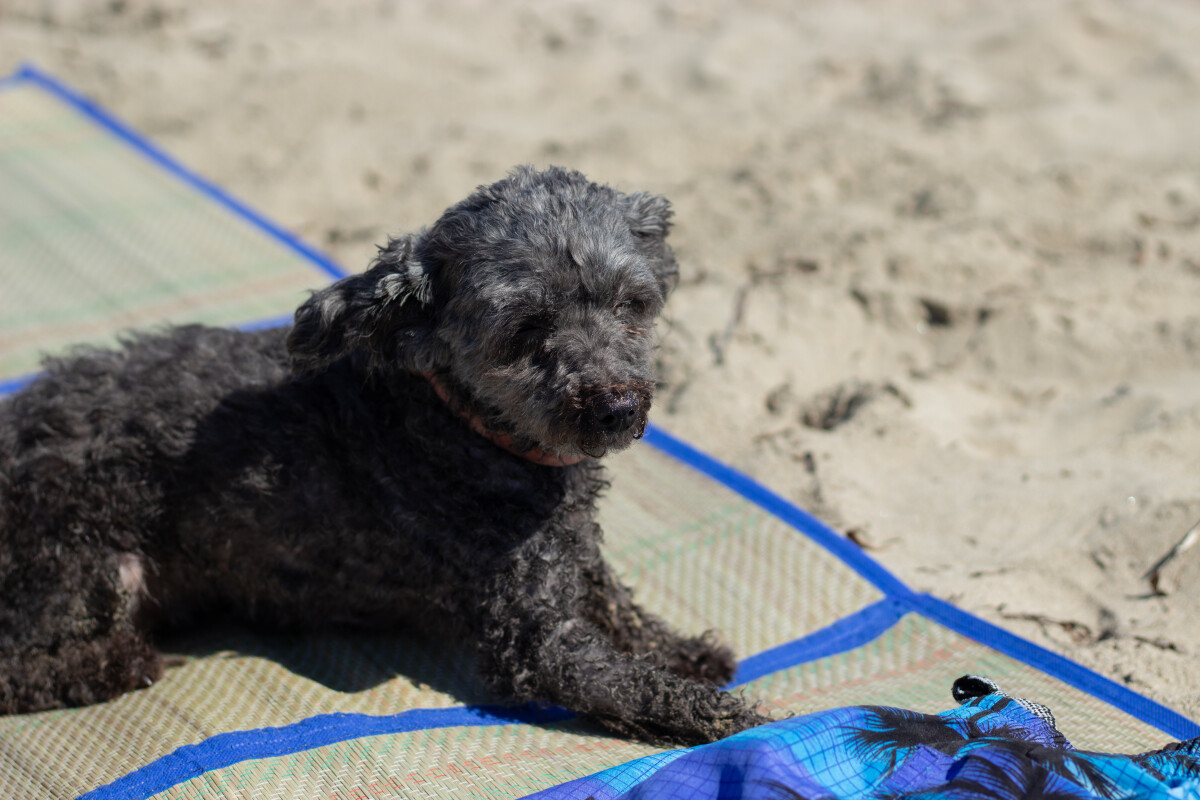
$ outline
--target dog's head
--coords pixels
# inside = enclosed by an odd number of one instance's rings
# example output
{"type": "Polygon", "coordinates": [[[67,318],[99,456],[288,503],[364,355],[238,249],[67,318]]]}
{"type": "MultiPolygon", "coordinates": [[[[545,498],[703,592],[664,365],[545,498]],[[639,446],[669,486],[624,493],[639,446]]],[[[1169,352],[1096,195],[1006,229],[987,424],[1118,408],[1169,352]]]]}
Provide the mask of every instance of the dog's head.
{"type": "Polygon", "coordinates": [[[642,193],[629,195],[592,183],[576,172],[553,168],[541,172],[520,167],[500,182],[481,189],[446,211],[430,230],[392,240],[367,272],[344,279],[317,293],[298,310],[288,346],[296,369],[310,372],[357,350],[375,370],[402,370],[434,376],[458,409],[481,417],[488,429],[512,436],[519,447],[536,448],[566,456],[597,455],[627,446],[644,428],[652,394],[652,328],[678,273],[674,257],[666,242],[671,212],[666,199],[642,193]]]}

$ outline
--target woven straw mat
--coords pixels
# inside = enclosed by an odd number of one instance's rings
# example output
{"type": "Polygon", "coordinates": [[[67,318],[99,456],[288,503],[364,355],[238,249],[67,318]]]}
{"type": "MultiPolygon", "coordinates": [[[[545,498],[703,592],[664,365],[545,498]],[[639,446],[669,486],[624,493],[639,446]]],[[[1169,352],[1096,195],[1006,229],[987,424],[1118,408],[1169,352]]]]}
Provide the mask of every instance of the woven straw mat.
{"type": "MultiPolygon", "coordinates": [[[[309,257],[189,181],[182,179],[73,104],[34,82],[9,80],[0,92],[0,381],[36,371],[39,354],[79,341],[111,341],[121,329],[184,320],[237,325],[288,314],[309,290],[329,280],[309,257]]],[[[180,660],[154,687],[88,708],[0,718],[0,798],[69,798],[105,785],[181,748],[227,732],[288,726],[318,715],[344,713],[376,715],[500,702],[483,688],[468,653],[457,646],[400,635],[341,633],[269,636],[219,624],[164,643],[180,660]]],[[[643,604],[686,631],[715,629],[745,657],[790,642],[885,598],[879,589],[797,530],[687,464],[645,444],[610,460],[614,485],[602,505],[608,555],[643,604]]],[[[514,797],[653,752],[654,748],[610,737],[584,721],[568,719],[555,722],[453,726],[361,737],[281,755],[251,758],[193,776],[153,796],[167,798],[514,797]]],[[[1069,738],[1081,747],[1127,752],[1162,745],[1164,734],[1085,693],[911,612],[869,643],[760,677],[743,688],[775,710],[801,712],[865,702],[936,712],[949,706],[951,681],[968,671],[992,676],[1008,691],[1052,706],[1069,738]]]]}

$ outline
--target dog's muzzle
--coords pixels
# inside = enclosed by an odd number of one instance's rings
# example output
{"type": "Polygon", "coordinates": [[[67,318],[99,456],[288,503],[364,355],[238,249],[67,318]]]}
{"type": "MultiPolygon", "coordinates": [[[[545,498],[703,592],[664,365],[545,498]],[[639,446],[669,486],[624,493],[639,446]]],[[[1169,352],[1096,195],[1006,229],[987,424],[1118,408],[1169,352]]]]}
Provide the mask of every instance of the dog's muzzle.
{"type": "Polygon", "coordinates": [[[587,427],[599,433],[617,437],[638,426],[635,437],[639,437],[644,428],[648,403],[641,393],[633,389],[616,389],[594,393],[586,404],[584,417],[587,427]]]}
{"type": "Polygon", "coordinates": [[[637,394],[631,391],[621,392],[605,392],[594,399],[590,410],[597,428],[610,433],[622,433],[629,429],[637,420],[640,403],[637,394]]]}

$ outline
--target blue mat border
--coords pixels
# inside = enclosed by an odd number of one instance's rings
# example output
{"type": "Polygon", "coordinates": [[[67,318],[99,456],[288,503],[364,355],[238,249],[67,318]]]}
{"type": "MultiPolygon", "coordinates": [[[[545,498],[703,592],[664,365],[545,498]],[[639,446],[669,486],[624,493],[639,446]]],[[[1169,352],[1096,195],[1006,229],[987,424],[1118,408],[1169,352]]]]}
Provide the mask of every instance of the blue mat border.
{"type": "MultiPolygon", "coordinates": [[[[546,724],[573,719],[575,714],[560,707],[530,704],[516,707],[490,706],[461,706],[438,709],[413,709],[392,715],[342,714],[317,715],[287,726],[222,733],[192,745],[186,745],[81,796],[78,800],[147,800],[158,793],[212,771],[255,759],[277,757],[366,737],[446,727],[471,727],[522,724],[546,724]]],[[[1200,736],[1200,726],[1174,712],[1060,656],[1050,652],[930,596],[911,593],[903,598],[887,597],[816,632],[742,660],[729,689],[779,671],[863,645],[886,632],[908,613],[917,613],[1025,663],[1031,663],[1044,672],[1088,692],[1180,740],[1200,736]]]]}
{"type": "MultiPolygon", "coordinates": [[[[304,242],[294,234],[273,222],[210,181],[183,165],[145,137],[84,96],[47,73],[25,62],[12,74],[0,77],[0,91],[31,85],[39,88],[69,106],[128,146],[138,154],[203,194],[270,237],[298,254],[328,278],[339,279],[350,274],[328,256],[304,242]]],[[[0,396],[21,389],[36,377],[35,373],[0,379],[0,396]]],[[[255,321],[234,327],[246,330],[254,330],[291,323],[292,314],[255,321]]]]}
{"type": "MultiPolygon", "coordinates": [[[[887,600],[926,617],[966,637],[1015,659],[1096,697],[1177,739],[1189,739],[1200,735],[1200,724],[1085,667],[1000,628],[935,597],[914,592],[853,544],[814,517],[750,478],[658,428],[647,428],[645,441],[703,473],[788,523],[834,553],[845,563],[884,592],[887,600]]],[[[873,607],[869,607],[844,619],[868,626],[877,625],[882,611],[867,614],[873,607]]],[[[810,659],[802,658],[793,665],[810,659]]]]}
{"type": "MultiPolygon", "coordinates": [[[[932,596],[917,594],[849,541],[809,514],[752,479],[652,425],[646,435],[646,443],[700,471],[811,538],[885,594],[885,598],[814,633],[743,660],[733,685],[740,685],[779,670],[856,647],[881,635],[906,613],[915,612],[1103,700],[1175,738],[1186,739],[1200,735],[1199,724],[1084,667],[999,628],[932,596]]],[[[148,797],[198,775],[245,760],[285,754],[366,736],[456,725],[490,725],[554,721],[569,718],[571,713],[554,707],[507,709],[496,707],[463,706],[449,709],[408,711],[385,717],[346,714],[320,715],[289,726],[225,733],[179,749],[81,797],[91,800],[131,800],[148,797]]],[[[334,280],[349,274],[332,260],[178,162],[94,103],[32,65],[24,64],[11,76],[0,77],[0,90],[25,83],[38,86],[67,103],[156,164],[290,248],[334,280]]],[[[31,375],[0,381],[0,395],[18,389],[35,377],[31,375]]],[[[242,329],[258,329],[290,322],[290,315],[247,323],[242,329]]]]}
{"type": "Polygon", "coordinates": [[[845,537],[838,534],[812,515],[776,494],[747,476],[706,454],[656,426],[650,425],[643,438],[646,443],[694,468],[795,528],[827,550],[886,595],[897,598],[904,598],[913,594],[912,590],[864,553],[862,549],[845,537]]]}
{"type": "Polygon", "coordinates": [[[273,238],[304,257],[314,266],[333,279],[345,277],[348,273],[330,258],[302,241],[299,237],[268,219],[221,188],[185,166],[139,133],[81,94],[31,64],[24,63],[12,74],[0,79],[0,89],[13,88],[25,84],[37,86],[73,108],[155,164],[265,232],[273,238]]]}
{"type": "Polygon", "coordinates": [[[941,599],[925,594],[913,594],[907,601],[915,612],[964,636],[1045,673],[1099,699],[1180,741],[1200,737],[1200,724],[1171,709],[1077,663],[964,611],[941,599]]]}
{"type": "Polygon", "coordinates": [[[110,783],[79,796],[78,800],[142,800],[209,772],[249,760],[285,756],[323,746],[369,736],[401,733],[449,727],[472,727],[523,724],[548,724],[573,718],[573,713],[557,707],[527,705],[518,707],[486,706],[464,706],[441,709],[414,709],[388,716],[341,713],[318,715],[288,726],[222,733],[198,743],[184,746],[110,783]]]}
{"type": "Polygon", "coordinates": [[[735,688],[776,672],[818,659],[851,650],[866,644],[887,632],[904,616],[912,611],[908,604],[895,598],[887,597],[839,619],[826,627],[802,637],[745,658],[739,662],[735,676],[726,688],[735,688]]]}
{"type": "Polygon", "coordinates": [[[0,380],[0,396],[14,392],[22,388],[36,378],[38,373],[31,373],[33,374],[24,375],[9,379],[0,380]]]}

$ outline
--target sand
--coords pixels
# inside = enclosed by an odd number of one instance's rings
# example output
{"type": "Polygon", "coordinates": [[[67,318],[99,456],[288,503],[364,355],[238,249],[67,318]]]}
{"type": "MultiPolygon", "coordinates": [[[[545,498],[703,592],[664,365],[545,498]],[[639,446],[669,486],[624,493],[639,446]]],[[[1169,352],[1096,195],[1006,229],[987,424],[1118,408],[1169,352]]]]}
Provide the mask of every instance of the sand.
{"type": "Polygon", "coordinates": [[[5,0],[0,5],[0,73],[28,60],[86,93],[189,165],[355,270],[364,267],[384,237],[428,224],[444,207],[518,163],[569,165],[621,189],[665,193],[677,208],[674,242],[684,272],[662,329],[661,392],[652,419],[817,514],[907,581],[1195,717],[1200,717],[1200,547],[1182,550],[1152,582],[1143,576],[1200,518],[1200,6],[1193,2],[775,2],[346,2],[119,0],[101,3],[5,0]]]}

